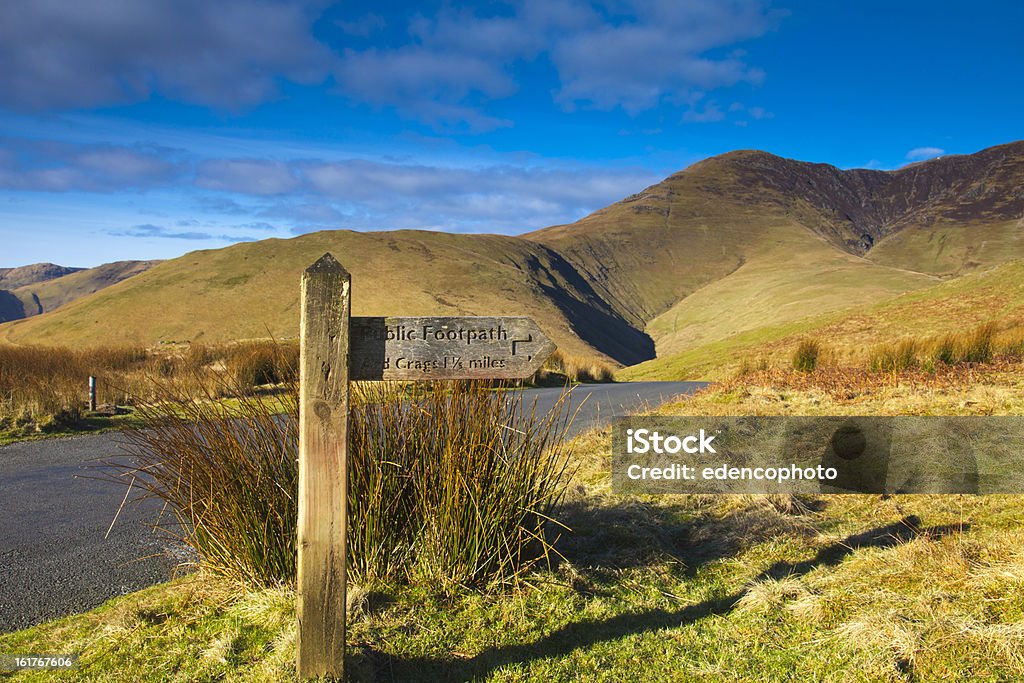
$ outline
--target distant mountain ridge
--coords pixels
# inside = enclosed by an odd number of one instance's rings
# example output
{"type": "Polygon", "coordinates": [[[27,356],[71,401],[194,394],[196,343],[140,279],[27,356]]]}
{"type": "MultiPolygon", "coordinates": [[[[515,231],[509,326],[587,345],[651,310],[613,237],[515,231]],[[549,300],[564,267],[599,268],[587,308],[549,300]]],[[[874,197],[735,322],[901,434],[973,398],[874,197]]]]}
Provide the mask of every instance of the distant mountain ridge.
{"type": "Polygon", "coordinates": [[[1024,213],[1024,192],[1018,191],[1024,178],[1024,145],[1023,141],[990,148],[971,155],[951,155],[912,164],[894,171],[883,171],[860,169],[844,170],[825,164],[813,164],[786,159],[763,152],[735,152],[715,159],[734,162],[738,181],[743,185],[760,188],[767,196],[774,194],[805,201],[821,213],[823,223],[819,231],[840,247],[861,255],[869,251],[876,242],[909,226],[961,221],[1000,221],[1020,219],[1024,213]]]}
{"type": "Polygon", "coordinates": [[[50,263],[39,263],[24,266],[8,268],[0,268],[0,290],[12,290],[23,286],[35,284],[58,278],[85,269],[81,268],[65,267],[50,263]]]}
{"type": "Polygon", "coordinates": [[[147,270],[160,261],[118,261],[91,268],[73,268],[44,263],[15,268],[0,269],[0,323],[22,319],[52,311],[67,303],[96,292],[147,270]]]}
{"type": "MultiPolygon", "coordinates": [[[[939,275],[952,275],[972,267],[1024,257],[1024,245],[1011,237],[1020,233],[1024,206],[1024,141],[1020,141],[987,149],[975,154],[942,157],[892,171],[842,170],[830,165],[791,160],[760,151],[739,150],[703,160],[642,191],[571,224],[546,228],[523,236],[553,247],[600,285],[607,282],[607,296],[620,304],[622,314],[648,322],[689,294],[737,269],[773,239],[768,226],[795,225],[814,233],[844,252],[892,267],[939,275]],[[972,260],[973,251],[954,263],[942,258],[943,244],[920,245],[919,229],[938,231],[986,225],[987,236],[1014,242],[1004,254],[991,253],[972,260]],[[703,272],[680,277],[665,285],[664,272],[698,254],[704,260],[703,272]],[[893,254],[899,245],[909,241],[920,253],[893,254]],[[907,232],[895,245],[887,243],[907,232]]],[[[972,235],[946,235],[964,253],[972,235]]]]}
{"type": "Polygon", "coordinates": [[[108,343],[117,341],[204,340],[296,335],[299,273],[325,251],[331,251],[353,274],[354,314],[513,314],[533,316],[558,344],[572,353],[599,355],[626,365],[725,343],[729,338],[773,326],[798,328],[802,320],[891,299],[985,267],[1024,257],[1024,142],[1015,142],[968,155],[942,157],[892,171],[848,170],[746,150],[709,158],[571,224],[554,226],[520,236],[460,235],[408,230],[368,233],[338,230],[195,252],[162,263],[45,314],[0,326],[0,338],[19,343],[108,343]]]}

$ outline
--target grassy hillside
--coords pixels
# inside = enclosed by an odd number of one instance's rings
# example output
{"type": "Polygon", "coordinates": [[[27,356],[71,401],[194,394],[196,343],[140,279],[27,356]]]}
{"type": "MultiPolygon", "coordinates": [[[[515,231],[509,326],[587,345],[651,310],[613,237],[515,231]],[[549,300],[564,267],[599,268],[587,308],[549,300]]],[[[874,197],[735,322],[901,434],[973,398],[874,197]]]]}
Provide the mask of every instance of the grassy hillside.
{"type": "MultiPolygon", "coordinates": [[[[681,345],[651,361],[628,368],[618,374],[626,379],[722,378],[736,369],[742,360],[763,356],[783,363],[801,338],[816,337],[838,356],[861,362],[874,344],[899,340],[910,335],[918,338],[961,331],[988,321],[995,321],[1001,333],[1024,330],[1024,261],[1014,261],[925,287],[876,303],[859,306],[855,309],[788,321],[765,321],[761,327],[751,326],[745,331],[711,340],[698,339],[687,347],[681,345]]],[[[667,325],[666,315],[655,324],[667,325]]]]}
{"type": "MultiPolygon", "coordinates": [[[[733,352],[821,325],[822,317],[875,305],[946,279],[1024,256],[1024,196],[1017,191],[1024,178],[1024,141],[965,155],[944,157],[893,171],[847,170],[746,150],[710,158],[570,225],[555,226],[519,237],[460,235],[406,231],[371,233],[335,231],[192,253],[37,318],[0,326],[0,341],[49,344],[154,343],[163,340],[219,340],[296,334],[297,279],[302,268],[330,250],[354,273],[354,309],[357,314],[521,314],[533,316],[570,354],[602,356],[629,365],[660,357],[626,373],[624,377],[674,378],[685,372],[712,373],[734,361],[733,352]]],[[[18,292],[0,296],[0,313],[35,303],[18,292]]]]}
{"type": "Polygon", "coordinates": [[[976,269],[1010,260],[1024,259],[1024,218],[992,223],[948,223],[913,226],[892,235],[877,243],[866,256],[871,260],[882,265],[912,268],[919,271],[942,276],[956,276],[976,269]]]}
{"type": "Polygon", "coordinates": [[[26,317],[47,312],[146,271],[160,261],[120,261],[104,264],[98,267],[81,270],[50,280],[17,288],[12,293],[24,302],[26,317]]]}
{"type": "Polygon", "coordinates": [[[330,231],[293,238],[239,244],[225,249],[194,252],[167,262],[51,313],[0,327],[1,338],[17,343],[80,344],[140,343],[146,345],[169,340],[215,341],[235,338],[290,337],[297,335],[299,279],[301,272],[325,252],[332,252],[353,275],[353,315],[479,315],[496,314],[533,316],[558,345],[571,353],[601,353],[628,363],[653,354],[650,342],[614,314],[564,260],[543,246],[514,237],[405,231],[378,233],[330,231]]]}
{"type": "Polygon", "coordinates": [[[862,258],[838,251],[820,240],[807,240],[807,232],[791,226],[787,231],[780,226],[775,233],[780,242],[775,247],[764,250],[743,264],[739,269],[695,292],[650,322],[646,331],[655,339],[658,358],[667,358],[688,348],[726,339],[741,333],[815,318],[823,314],[861,306],[866,302],[885,301],[893,296],[936,284],[937,278],[902,270],[878,266],[862,258]],[[782,241],[785,234],[791,236],[788,244],[782,241]]]}

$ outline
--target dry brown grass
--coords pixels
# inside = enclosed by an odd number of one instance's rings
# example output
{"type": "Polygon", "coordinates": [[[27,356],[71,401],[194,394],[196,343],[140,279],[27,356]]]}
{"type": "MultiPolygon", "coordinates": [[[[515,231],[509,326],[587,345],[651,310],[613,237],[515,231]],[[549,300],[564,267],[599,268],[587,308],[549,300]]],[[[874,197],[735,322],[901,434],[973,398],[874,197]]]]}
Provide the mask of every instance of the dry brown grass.
{"type": "Polygon", "coordinates": [[[156,380],[169,380],[192,387],[255,386],[288,382],[296,377],[298,349],[295,344],[282,344],[270,341],[252,341],[231,344],[211,345],[190,345],[176,348],[148,349],[137,346],[82,348],[0,345],[0,428],[33,425],[41,430],[50,425],[72,426],[82,418],[87,408],[89,376],[97,376],[97,399],[99,404],[136,405],[155,399],[157,392],[156,380]]]}
{"type": "Polygon", "coordinates": [[[533,376],[533,383],[543,385],[562,378],[571,382],[578,382],[589,383],[614,381],[614,375],[615,369],[609,364],[597,358],[567,354],[560,350],[556,350],[545,362],[542,368],[533,376]]]}
{"type": "MultiPolygon", "coordinates": [[[[489,382],[447,382],[427,388],[413,400],[402,385],[381,382],[359,387],[350,403],[348,577],[364,584],[423,583],[433,590],[516,582],[535,564],[547,564],[554,550],[551,543],[565,529],[553,517],[571,473],[569,448],[563,437],[572,419],[567,391],[550,412],[540,415],[526,406],[520,392],[492,391],[489,382]]],[[[239,384],[230,389],[239,399],[231,405],[215,400],[221,390],[189,396],[173,384],[164,384],[162,401],[139,408],[144,425],[125,434],[132,462],[114,461],[112,479],[130,482],[168,505],[177,519],[166,528],[194,550],[202,565],[216,573],[259,587],[294,582],[297,516],[298,385],[292,382],[287,390],[268,399],[239,384]]]]}
{"type": "Polygon", "coordinates": [[[807,374],[779,367],[747,372],[711,386],[684,404],[670,404],[665,414],[705,414],[692,412],[700,410],[710,415],[811,415],[842,414],[987,415],[1024,414],[1024,361],[1000,355],[988,364],[937,365],[931,370],[917,368],[889,371],[873,371],[863,367],[827,365],[807,374]]]}
{"type": "Polygon", "coordinates": [[[977,369],[989,366],[995,369],[1024,359],[1024,330],[1011,321],[1004,329],[992,320],[964,331],[916,337],[908,336],[855,349],[844,347],[826,348],[815,338],[792,339],[787,348],[769,344],[741,358],[734,373],[735,377],[742,378],[786,366],[807,374],[826,369],[826,373],[813,381],[828,383],[829,378],[841,378],[840,384],[849,384],[850,377],[871,374],[896,374],[917,377],[919,371],[938,375],[937,382],[955,375],[960,371],[949,372],[950,368],[965,366],[977,369]]]}
{"type": "Polygon", "coordinates": [[[794,390],[816,390],[824,392],[835,399],[851,400],[861,396],[897,386],[906,386],[924,390],[944,388],[952,389],[993,376],[1002,370],[1008,370],[1020,365],[1008,362],[983,368],[960,366],[948,366],[930,372],[918,369],[902,369],[896,372],[874,371],[862,368],[833,366],[821,367],[812,372],[798,372],[794,370],[775,368],[751,372],[716,385],[718,390],[727,391],[750,386],[760,386],[794,390]]]}
{"type": "Polygon", "coordinates": [[[1001,338],[995,322],[988,322],[967,331],[920,338],[907,337],[899,341],[880,344],[870,349],[868,365],[871,369],[890,372],[918,368],[933,369],[940,366],[950,366],[962,364],[989,364],[998,356],[1009,358],[1021,358],[1024,346],[1021,342],[1024,337],[1014,331],[1001,338]]]}

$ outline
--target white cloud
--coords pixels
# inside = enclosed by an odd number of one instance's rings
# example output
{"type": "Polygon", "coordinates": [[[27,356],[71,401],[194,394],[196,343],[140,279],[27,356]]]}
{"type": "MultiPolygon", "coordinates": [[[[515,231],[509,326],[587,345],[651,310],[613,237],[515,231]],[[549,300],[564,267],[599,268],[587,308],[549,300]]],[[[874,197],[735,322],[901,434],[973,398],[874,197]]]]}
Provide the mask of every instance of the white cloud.
{"type": "Polygon", "coordinates": [[[319,83],[327,75],[331,53],[311,36],[311,26],[317,12],[311,3],[245,0],[145,0],[92,0],[78,3],[61,0],[12,0],[0,3],[0,105],[27,110],[88,107],[144,101],[155,91],[187,102],[230,108],[256,104],[274,96],[279,78],[307,84],[319,83]]]}
{"type": "Polygon", "coordinates": [[[765,78],[763,71],[744,62],[740,52],[724,57],[710,57],[708,51],[762,35],[771,29],[778,17],[758,2],[743,0],[726,3],[701,0],[641,0],[629,3],[620,20],[572,33],[556,43],[551,56],[563,84],[557,98],[563,105],[580,103],[602,108],[621,107],[633,112],[650,108],[663,101],[679,101],[696,89],[711,89],[743,82],[758,84],[765,78]]]}
{"type": "Polygon", "coordinates": [[[904,158],[909,161],[917,161],[929,159],[945,154],[945,150],[937,147],[919,147],[908,151],[904,158]]]}
{"type": "Polygon", "coordinates": [[[702,109],[698,109],[695,105],[683,113],[682,121],[686,122],[715,122],[723,120],[726,115],[714,100],[705,103],[702,109]]]}
{"type": "Polygon", "coordinates": [[[460,232],[483,231],[515,234],[557,223],[569,222],[660,180],[656,175],[638,169],[604,170],[585,168],[545,168],[498,165],[482,167],[449,167],[423,164],[354,160],[325,162],[298,162],[297,168],[306,182],[307,190],[332,208],[321,207],[317,215],[312,215],[308,203],[297,213],[287,204],[274,207],[275,215],[290,215],[302,225],[305,218],[314,218],[313,225],[324,226],[323,218],[334,218],[333,227],[362,228],[407,228],[440,229],[460,232]]]}
{"type": "MultiPolygon", "coordinates": [[[[694,92],[745,83],[760,84],[765,76],[763,70],[744,61],[745,54],[737,49],[723,56],[711,56],[714,51],[767,33],[781,17],[758,0],[736,0],[726,3],[709,0],[629,0],[598,2],[519,0],[510,14],[494,17],[444,9],[432,18],[418,17],[409,24],[413,43],[387,49],[347,50],[334,74],[344,92],[377,105],[390,105],[421,120],[436,122],[446,107],[457,116],[518,91],[519,84],[514,77],[516,67],[533,60],[546,60],[557,74],[558,84],[552,93],[555,101],[568,111],[580,106],[602,109],[622,108],[633,114],[665,102],[681,105],[694,92]]],[[[500,124],[481,113],[483,119],[469,124],[469,128],[490,129],[500,124]]]]}
{"type": "MultiPolygon", "coordinates": [[[[266,231],[319,226],[341,228],[430,228],[464,232],[477,231],[518,233],[576,219],[660,180],[660,176],[640,168],[598,168],[577,164],[554,164],[510,156],[488,164],[464,165],[430,160],[277,158],[201,158],[173,149],[120,146],[74,145],[62,142],[0,138],[0,188],[40,192],[93,192],[158,191],[164,196],[188,194],[189,211],[230,218],[230,225],[266,231]],[[273,218],[273,227],[261,222],[273,218]]],[[[133,236],[200,240],[217,233],[201,230],[193,222],[178,222],[164,213],[175,229],[148,223],[131,231],[133,236]]]]}
{"type": "Polygon", "coordinates": [[[226,109],[246,107],[274,99],[282,81],[314,86],[325,85],[332,76],[337,92],[358,102],[394,108],[404,116],[447,129],[485,132],[511,123],[489,109],[491,103],[517,93],[527,82],[523,73],[551,73],[556,80],[539,86],[564,110],[584,107],[640,112],[666,102],[682,107],[691,92],[762,81],[765,73],[733,45],[770,32],[781,15],[759,0],[514,0],[503,5],[483,4],[475,9],[457,9],[446,3],[432,14],[403,18],[380,16],[381,8],[332,22],[339,35],[329,47],[315,36],[312,28],[327,6],[323,0],[146,0],[91,0],[85,4],[57,0],[10,0],[0,3],[0,106],[19,110],[72,109],[125,104],[147,100],[155,94],[174,100],[226,109]]]}
{"type": "Polygon", "coordinates": [[[177,231],[153,224],[139,224],[123,230],[110,230],[107,234],[114,236],[169,239],[191,241],[215,241],[232,243],[246,241],[256,241],[254,237],[243,235],[220,234],[208,232],[190,231],[177,231]]]}
{"type": "Polygon", "coordinates": [[[292,172],[288,165],[283,162],[254,159],[237,159],[233,160],[210,160],[200,165],[195,183],[201,188],[255,195],[269,195],[282,194],[293,191],[299,187],[300,181],[292,172]]]}
{"type": "Polygon", "coordinates": [[[163,148],[76,144],[45,140],[0,138],[0,188],[31,191],[58,192],[78,191],[101,192],[146,188],[171,182],[185,171],[185,167],[176,159],[177,152],[163,148]]]}

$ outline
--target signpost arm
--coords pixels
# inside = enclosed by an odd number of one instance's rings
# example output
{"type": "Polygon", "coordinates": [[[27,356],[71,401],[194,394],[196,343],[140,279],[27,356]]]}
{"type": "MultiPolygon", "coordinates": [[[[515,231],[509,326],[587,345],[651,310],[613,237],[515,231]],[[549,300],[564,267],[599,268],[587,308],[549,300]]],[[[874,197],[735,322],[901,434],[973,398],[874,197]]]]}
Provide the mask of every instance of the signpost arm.
{"type": "Polygon", "coordinates": [[[297,672],[300,678],[326,675],[343,679],[346,635],[346,559],[348,469],[349,361],[350,275],[330,254],[326,254],[304,272],[301,281],[298,524],[297,553],[297,672]]]}

